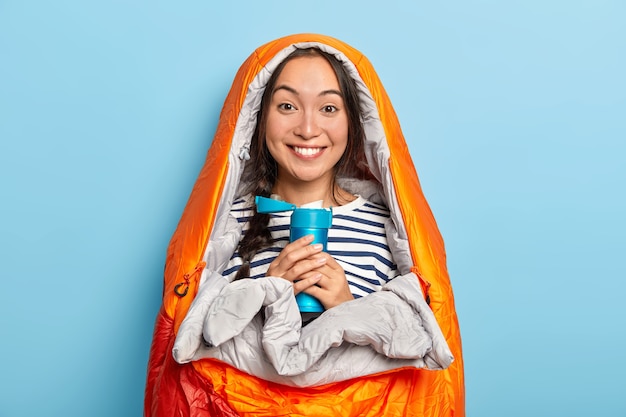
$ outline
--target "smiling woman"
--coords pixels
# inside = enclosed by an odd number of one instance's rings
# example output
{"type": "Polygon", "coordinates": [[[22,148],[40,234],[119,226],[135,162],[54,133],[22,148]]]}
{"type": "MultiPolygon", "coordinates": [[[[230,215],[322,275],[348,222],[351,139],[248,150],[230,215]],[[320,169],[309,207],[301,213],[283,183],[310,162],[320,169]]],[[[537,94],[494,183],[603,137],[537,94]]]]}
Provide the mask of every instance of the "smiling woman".
{"type": "Polygon", "coordinates": [[[168,252],[164,301],[151,354],[146,401],[146,416],[257,416],[280,415],[303,416],[464,416],[464,394],[460,338],[441,238],[424,197],[391,105],[366,58],[344,43],[322,35],[293,35],[260,47],[242,66],[224,106],[220,128],[168,252]],[[255,197],[272,198],[289,210],[332,209],[327,245],[313,241],[313,235],[290,239],[290,214],[257,210],[255,197]],[[295,295],[303,293],[315,298],[323,305],[322,313],[299,312],[295,295]]]}
{"type": "MultiPolygon", "coordinates": [[[[319,200],[323,207],[342,206],[358,198],[336,184],[336,177],[346,175],[342,167],[350,166],[343,161],[359,151],[355,159],[364,160],[362,135],[349,135],[349,131],[362,132],[362,128],[349,128],[349,111],[360,112],[358,105],[349,108],[344,101],[343,96],[354,97],[355,86],[336,59],[314,48],[296,50],[276,70],[266,86],[257,132],[252,141],[253,167],[268,163],[273,169],[263,168],[253,172],[271,172],[275,174],[252,180],[251,184],[257,184],[253,194],[268,197],[272,195],[298,206],[319,200]],[[344,79],[342,91],[337,73],[344,79]],[[351,152],[346,154],[349,143],[351,152]],[[336,71],[330,63],[335,63],[336,71]]],[[[249,276],[249,268],[259,250],[271,247],[279,253],[266,268],[265,275],[285,278],[293,283],[295,293],[306,292],[316,296],[327,309],[353,298],[343,268],[319,246],[313,246],[305,238],[284,247],[284,240],[278,239],[275,221],[268,227],[271,217],[247,207],[251,220],[234,215],[247,225],[240,247],[228,266],[241,265],[235,279],[249,276]]],[[[384,236],[384,228],[377,232],[384,236]]],[[[394,263],[388,253],[389,264],[394,263]]]]}
{"type": "Polygon", "coordinates": [[[255,149],[263,153],[257,160],[270,160],[273,169],[268,173],[276,175],[273,187],[286,188],[277,194],[297,205],[316,200],[323,200],[326,206],[340,204],[341,190],[334,181],[337,176],[365,178],[369,176],[363,151],[363,130],[360,120],[359,100],[354,82],[340,63],[331,55],[314,48],[296,50],[280,64],[266,86],[258,129],[252,144],[252,154],[256,156],[255,149]],[[267,150],[262,141],[267,141],[267,150]]]}
{"type": "Polygon", "coordinates": [[[324,206],[336,205],[333,189],[334,167],[344,154],[348,139],[348,118],[337,78],[327,60],[320,56],[294,58],[286,65],[277,80],[277,86],[271,94],[271,100],[268,112],[266,139],[269,151],[278,164],[278,172],[275,190],[282,196],[298,205],[317,200],[324,200],[324,206]]]}

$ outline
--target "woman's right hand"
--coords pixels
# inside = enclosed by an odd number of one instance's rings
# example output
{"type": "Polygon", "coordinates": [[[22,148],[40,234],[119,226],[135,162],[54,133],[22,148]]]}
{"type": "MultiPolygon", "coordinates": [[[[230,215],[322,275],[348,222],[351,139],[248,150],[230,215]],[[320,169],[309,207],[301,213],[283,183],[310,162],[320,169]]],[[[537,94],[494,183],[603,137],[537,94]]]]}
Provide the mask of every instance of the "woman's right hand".
{"type": "Polygon", "coordinates": [[[294,287],[294,293],[296,294],[316,284],[323,277],[320,272],[314,271],[326,263],[326,257],[319,255],[323,249],[322,244],[311,244],[314,238],[314,235],[307,235],[288,244],[270,264],[265,276],[271,276],[283,278],[293,283],[294,287]]]}

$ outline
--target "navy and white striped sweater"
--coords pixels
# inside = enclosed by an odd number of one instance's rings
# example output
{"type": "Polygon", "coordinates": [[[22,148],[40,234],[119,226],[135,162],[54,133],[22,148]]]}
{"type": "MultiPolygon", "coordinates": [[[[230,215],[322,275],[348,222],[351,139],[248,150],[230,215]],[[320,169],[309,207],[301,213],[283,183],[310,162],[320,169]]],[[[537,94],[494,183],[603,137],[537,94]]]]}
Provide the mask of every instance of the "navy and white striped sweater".
{"type": "MultiPolygon", "coordinates": [[[[354,201],[342,206],[333,207],[333,221],[328,236],[327,251],[343,267],[352,293],[357,298],[379,290],[389,280],[399,275],[387,242],[385,224],[390,221],[388,209],[358,196],[354,201]]],[[[274,241],[273,245],[257,253],[250,264],[250,278],[264,277],[269,265],[289,241],[289,226],[291,211],[272,214],[268,225],[274,241]]],[[[249,197],[237,200],[233,205],[231,213],[243,227],[243,234],[248,228],[248,220],[253,216],[254,200],[249,197]]],[[[235,251],[223,274],[232,281],[242,262],[241,257],[235,251]]]]}

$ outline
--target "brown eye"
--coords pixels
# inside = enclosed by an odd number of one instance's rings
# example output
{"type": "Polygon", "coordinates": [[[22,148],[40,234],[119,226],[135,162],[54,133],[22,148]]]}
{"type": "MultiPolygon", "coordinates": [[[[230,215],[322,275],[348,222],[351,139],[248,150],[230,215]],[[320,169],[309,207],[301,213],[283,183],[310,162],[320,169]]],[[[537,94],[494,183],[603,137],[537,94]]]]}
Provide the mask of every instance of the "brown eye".
{"type": "Polygon", "coordinates": [[[278,107],[280,110],[287,111],[293,110],[295,109],[294,106],[288,103],[282,103],[278,105],[278,107]]]}
{"type": "Polygon", "coordinates": [[[339,110],[338,109],[338,108],[332,105],[327,105],[322,108],[322,110],[323,112],[328,113],[333,113],[339,110]]]}

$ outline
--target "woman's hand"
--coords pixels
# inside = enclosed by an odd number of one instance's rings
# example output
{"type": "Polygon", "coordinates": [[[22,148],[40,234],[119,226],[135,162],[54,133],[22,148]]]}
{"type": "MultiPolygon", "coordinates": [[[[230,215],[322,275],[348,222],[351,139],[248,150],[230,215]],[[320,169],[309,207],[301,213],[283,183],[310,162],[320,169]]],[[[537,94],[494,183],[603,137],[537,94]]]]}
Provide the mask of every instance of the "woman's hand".
{"type": "Polygon", "coordinates": [[[303,291],[317,298],[327,310],[353,298],[343,269],[332,256],[322,251],[323,247],[321,244],[311,244],[314,237],[311,235],[307,235],[287,245],[269,266],[266,275],[284,278],[293,283],[295,295],[303,291]]]}
{"type": "MultiPolygon", "coordinates": [[[[316,298],[321,302],[325,309],[329,309],[347,301],[354,299],[349,287],[348,282],[343,269],[335,259],[327,253],[323,252],[318,255],[327,260],[322,265],[314,270],[313,273],[321,275],[316,284],[309,285],[302,291],[316,298]]],[[[294,289],[300,283],[298,282],[294,284],[294,289]]]]}
{"type": "MultiPolygon", "coordinates": [[[[317,282],[320,274],[311,274],[311,272],[322,265],[326,262],[326,258],[319,256],[323,249],[322,244],[310,244],[313,240],[313,235],[308,235],[288,244],[270,264],[266,276],[280,277],[292,282],[304,279],[317,282]]],[[[300,285],[296,294],[309,285],[300,285]]]]}

